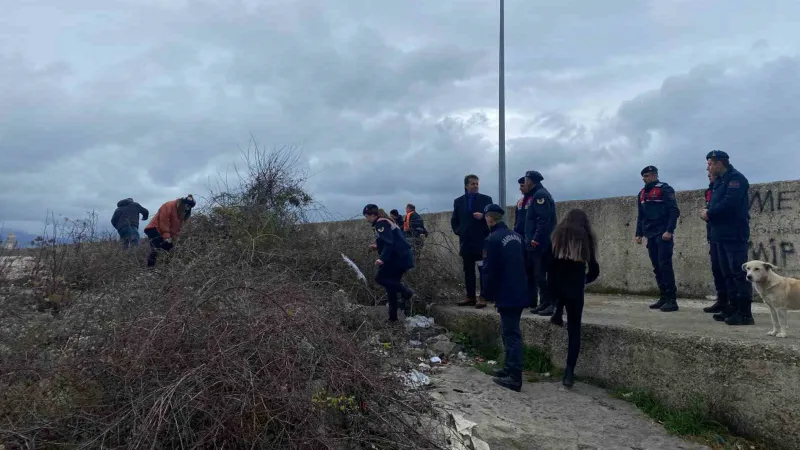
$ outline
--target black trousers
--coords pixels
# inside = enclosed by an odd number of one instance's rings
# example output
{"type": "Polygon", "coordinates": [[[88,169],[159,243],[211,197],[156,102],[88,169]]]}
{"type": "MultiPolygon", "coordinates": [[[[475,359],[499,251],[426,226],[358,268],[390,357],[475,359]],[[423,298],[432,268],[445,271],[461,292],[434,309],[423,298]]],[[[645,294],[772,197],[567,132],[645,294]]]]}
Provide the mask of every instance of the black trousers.
{"type": "Polygon", "coordinates": [[[573,368],[575,367],[580,352],[581,344],[581,336],[582,314],[584,307],[584,296],[577,298],[557,298],[559,309],[562,305],[566,309],[567,317],[568,347],[566,365],[573,368]]]}
{"type": "Polygon", "coordinates": [[[714,250],[713,245],[710,244],[709,253],[714,284],[717,298],[717,302],[724,305],[728,305],[728,296],[725,278],[722,272],[721,265],[717,254],[714,250]]]}
{"type": "Polygon", "coordinates": [[[171,243],[165,241],[156,228],[145,229],[145,233],[149,239],[149,242],[151,247],[151,251],[147,261],[147,266],[152,267],[155,265],[159,250],[168,252],[175,246],[171,243]]]}
{"type": "Polygon", "coordinates": [[[747,242],[712,242],[712,253],[716,255],[725,283],[727,295],[731,310],[730,312],[737,312],[746,317],[752,317],[751,306],[753,293],[753,289],[746,278],[746,274],[742,269],[742,265],[748,260],[748,247],[747,242]]]}
{"type": "Polygon", "coordinates": [[[647,247],[649,256],[660,292],[665,298],[674,299],[676,296],[676,286],[673,263],[674,240],[665,240],[659,235],[651,237],[647,237],[647,247]]]}
{"type": "Polygon", "coordinates": [[[466,289],[466,296],[469,298],[476,298],[476,289],[477,285],[476,268],[477,262],[482,261],[482,255],[462,255],[464,278],[466,289]]]}
{"type": "Polygon", "coordinates": [[[547,278],[547,272],[552,259],[552,250],[549,244],[535,248],[526,250],[526,256],[525,260],[526,266],[526,273],[528,273],[528,285],[532,302],[532,306],[536,306],[537,302],[537,295],[541,305],[554,305],[550,287],[547,278]]]}
{"type": "Polygon", "coordinates": [[[522,335],[520,326],[520,322],[523,308],[507,308],[497,307],[500,317],[501,333],[505,354],[505,368],[513,379],[521,381],[523,368],[523,352],[522,335]]]}
{"type": "Polygon", "coordinates": [[[412,297],[413,293],[407,286],[402,283],[402,278],[405,274],[405,270],[400,270],[382,267],[378,269],[375,279],[375,281],[386,289],[389,309],[389,320],[394,321],[398,320],[397,311],[398,313],[398,293],[406,300],[412,297]]]}

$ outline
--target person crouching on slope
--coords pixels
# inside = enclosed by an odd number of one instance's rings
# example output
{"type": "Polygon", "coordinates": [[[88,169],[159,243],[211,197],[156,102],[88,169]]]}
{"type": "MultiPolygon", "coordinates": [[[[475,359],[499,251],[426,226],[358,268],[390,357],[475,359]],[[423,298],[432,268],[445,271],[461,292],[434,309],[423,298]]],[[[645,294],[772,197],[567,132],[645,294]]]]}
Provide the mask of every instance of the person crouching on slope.
{"type": "Polygon", "coordinates": [[[555,229],[552,240],[553,258],[547,274],[553,288],[553,293],[556,303],[556,310],[550,321],[556,325],[563,326],[562,309],[567,308],[568,348],[566,366],[563,381],[564,386],[572,388],[574,370],[580,350],[580,335],[582,316],[584,305],[584,285],[595,281],[599,275],[599,265],[596,258],[597,240],[592,230],[586,213],[579,209],[572,209],[555,229]]]}
{"type": "Polygon", "coordinates": [[[388,217],[384,211],[373,204],[368,204],[363,209],[363,214],[366,220],[372,224],[376,235],[376,240],[370,247],[379,253],[379,257],[375,263],[378,267],[375,281],[386,289],[389,309],[389,322],[397,322],[398,294],[402,297],[404,311],[408,317],[410,313],[410,301],[414,294],[409,288],[402,283],[402,277],[409,270],[414,267],[414,259],[410,244],[406,241],[403,231],[388,217]]]}
{"type": "Polygon", "coordinates": [[[146,227],[144,231],[149,239],[151,250],[147,263],[147,267],[153,267],[156,262],[158,251],[161,250],[168,252],[174,247],[174,241],[180,233],[182,227],[191,214],[191,209],[197,204],[190,193],[185,197],[180,198],[166,202],[161,206],[146,227]]]}
{"type": "Polygon", "coordinates": [[[485,243],[486,254],[481,268],[483,285],[481,291],[486,300],[495,302],[496,308],[500,315],[501,334],[505,350],[505,367],[495,372],[494,383],[515,391],[521,391],[523,362],[522,337],[520,323],[522,312],[530,304],[530,300],[524,262],[524,251],[523,236],[509,229],[503,221],[504,208],[496,204],[490,204],[484,208],[483,215],[490,231],[485,243]]]}

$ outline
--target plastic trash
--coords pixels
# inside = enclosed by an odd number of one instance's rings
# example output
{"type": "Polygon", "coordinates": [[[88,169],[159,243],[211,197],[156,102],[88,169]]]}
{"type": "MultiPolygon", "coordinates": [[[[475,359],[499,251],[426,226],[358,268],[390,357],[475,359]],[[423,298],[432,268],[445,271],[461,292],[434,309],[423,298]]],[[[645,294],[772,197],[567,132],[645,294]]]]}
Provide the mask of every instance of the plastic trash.
{"type": "Polygon", "coordinates": [[[435,356],[430,359],[431,364],[432,363],[441,363],[442,361],[440,357],[436,356],[435,356]]]}
{"type": "Polygon", "coordinates": [[[406,319],[406,324],[408,329],[421,328],[431,328],[434,324],[434,319],[431,317],[427,317],[420,315],[415,315],[417,316],[410,317],[406,319]]]}
{"type": "Polygon", "coordinates": [[[426,386],[430,384],[430,378],[426,375],[412,368],[411,372],[406,377],[406,384],[412,387],[426,386]]]}

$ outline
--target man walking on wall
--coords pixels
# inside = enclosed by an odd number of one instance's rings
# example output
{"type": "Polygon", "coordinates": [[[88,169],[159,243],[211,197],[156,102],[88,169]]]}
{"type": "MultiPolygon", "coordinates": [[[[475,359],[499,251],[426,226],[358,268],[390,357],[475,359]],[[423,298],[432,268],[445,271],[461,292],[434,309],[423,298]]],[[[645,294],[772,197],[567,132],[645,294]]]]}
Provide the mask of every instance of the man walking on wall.
{"type": "Polygon", "coordinates": [[[677,203],[674,189],[666,183],[659,181],[657,168],[653,166],[647,166],[640,172],[645,186],[640,191],[638,195],[638,209],[635,242],[641,245],[643,238],[647,238],[647,248],[649,256],[660,292],[660,299],[655,303],[650,305],[650,309],[659,309],[664,312],[678,311],[675,276],[673,267],[674,233],[680,213],[677,203]]]}
{"type": "Polygon", "coordinates": [[[753,325],[754,321],[751,310],[752,296],[752,288],[746,279],[742,266],[748,260],[748,241],[750,236],[749,219],[749,183],[745,176],[731,165],[727,153],[719,150],[713,150],[706,155],[708,170],[715,178],[708,208],[701,211],[701,218],[709,223],[712,253],[718,260],[725,281],[729,304],[727,308],[713,316],[715,320],[724,322],[729,325],[753,325]]]}
{"type": "Polygon", "coordinates": [[[487,306],[485,302],[476,298],[476,288],[477,282],[475,269],[478,262],[482,260],[484,240],[489,234],[489,229],[483,214],[484,208],[493,203],[492,197],[479,193],[479,179],[477,175],[470,174],[464,177],[464,186],[465,194],[455,199],[451,219],[451,227],[453,231],[459,238],[459,254],[463,260],[464,279],[466,287],[466,299],[458,303],[459,306],[474,306],[480,308],[487,306]]]}
{"type": "Polygon", "coordinates": [[[527,273],[532,274],[535,282],[530,284],[533,288],[532,297],[538,291],[540,299],[539,305],[531,309],[531,313],[543,316],[551,316],[555,311],[555,307],[549,287],[547,277],[547,272],[552,258],[551,235],[556,223],[556,214],[555,203],[549,191],[541,184],[543,177],[538,171],[527,171],[523,180],[526,192],[530,194],[531,203],[526,212],[525,227],[525,247],[526,251],[525,260],[528,267],[527,273]]]}

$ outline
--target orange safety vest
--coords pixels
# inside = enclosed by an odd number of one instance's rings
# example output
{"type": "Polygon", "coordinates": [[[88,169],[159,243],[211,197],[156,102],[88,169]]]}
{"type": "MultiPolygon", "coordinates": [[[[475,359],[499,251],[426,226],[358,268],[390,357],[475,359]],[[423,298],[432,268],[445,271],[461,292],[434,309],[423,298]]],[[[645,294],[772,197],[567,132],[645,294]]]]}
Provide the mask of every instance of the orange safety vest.
{"type": "Polygon", "coordinates": [[[410,218],[413,211],[412,212],[408,212],[406,215],[403,227],[404,231],[409,231],[410,229],[410,218]]]}

